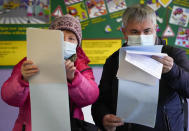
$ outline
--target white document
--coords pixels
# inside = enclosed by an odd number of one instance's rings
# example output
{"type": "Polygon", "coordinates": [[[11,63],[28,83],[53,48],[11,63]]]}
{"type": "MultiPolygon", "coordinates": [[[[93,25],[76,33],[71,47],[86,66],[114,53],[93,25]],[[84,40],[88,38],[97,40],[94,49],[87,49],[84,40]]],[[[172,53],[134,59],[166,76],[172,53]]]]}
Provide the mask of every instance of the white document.
{"type": "Polygon", "coordinates": [[[40,29],[34,28],[27,28],[27,58],[32,60],[36,64],[40,70],[38,74],[31,78],[30,82],[30,90],[31,108],[32,130],[35,131],[71,131],[70,125],[69,106],[69,100],[65,69],[63,53],[62,48],[63,38],[63,34],[61,31],[57,30],[40,29]]]}
{"type": "MultiPolygon", "coordinates": [[[[153,65],[157,66],[161,66],[159,64],[152,60],[152,62],[150,56],[156,54],[156,56],[162,57],[165,55],[160,53],[162,48],[162,45],[161,47],[157,46],[157,50],[155,46],[150,48],[150,46],[148,47],[137,47],[121,48],[119,52],[119,67],[117,75],[119,82],[117,109],[117,116],[121,118],[126,122],[139,124],[151,127],[155,126],[157,108],[159,91],[159,80],[156,76],[160,77],[158,75],[154,73],[155,74],[151,73],[154,71],[147,69],[149,68],[153,65]],[[139,52],[143,50],[149,50],[145,53],[143,52],[139,52]],[[150,51],[154,52],[155,53],[150,53],[150,51]],[[136,54],[136,50],[138,51],[136,54]],[[142,53],[143,55],[140,54],[142,53]],[[138,62],[140,61],[141,63],[138,62]],[[140,67],[143,66],[142,68],[140,67]]],[[[160,73],[162,69],[162,65],[161,68],[158,73],[160,73]]]]}
{"type": "Polygon", "coordinates": [[[156,120],[156,116],[158,100],[159,88],[159,81],[157,80],[155,86],[152,86],[139,83],[125,80],[121,79],[119,79],[118,97],[117,106],[117,116],[123,119],[125,121],[123,122],[132,123],[148,126],[154,128],[156,120]]]}
{"type": "Polygon", "coordinates": [[[125,60],[130,63],[146,72],[155,77],[159,79],[161,78],[163,64],[162,64],[159,62],[151,58],[151,56],[155,56],[162,57],[167,56],[167,54],[161,53],[148,52],[136,51],[128,51],[130,50],[126,51],[126,55],[125,60]]]}

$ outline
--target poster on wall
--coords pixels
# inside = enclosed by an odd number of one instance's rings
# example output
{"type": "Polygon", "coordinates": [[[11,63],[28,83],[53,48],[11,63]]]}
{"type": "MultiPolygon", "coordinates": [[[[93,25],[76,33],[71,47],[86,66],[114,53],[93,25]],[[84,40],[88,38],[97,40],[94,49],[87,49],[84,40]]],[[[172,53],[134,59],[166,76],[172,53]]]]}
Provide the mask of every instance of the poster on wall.
{"type": "Polygon", "coordinates": [[[64,1],[66,5],[75,4],[73,3],[84,1],[82,0],[64,0],[64,1]]]}
{"type": "Polygon", "coordinates": [[[104,0],[87,0],[86,3],[87,8],[88,12],[90,18],[93,18],[107,14],[107,12],[104,0]]]}
{"type": "Polygon", "coordinates": [[[1,10],[0,11],[0,24],[45,24],[49,23],[49,17],[50,13],[49,4],[49,0],[37,0],[39,1],[33,0],[2,0],[0,3],[1,10]]]}
{"type": "Polygon", "coordinates": [[[26,56],[26,28],[31,27],[48,28],[48,24],[50,23],[51,18],[51,13],[50,8],[51,8],[50,4],[50,0],[0,0],[0,66],[12,66],[16,64],[22,59],[26,56]]]}
{"type": "Polygon", "coordinates": [[[3,66],[14,65],[18,63],[21,59],[26,56],[26,41],[0,41],[0,65],[3,66]]]}
{"type": "Polygon", "coordinates": [[[157,1],[159,0],[153,1],[155,0],[148,0],[147,3],[147,5],[153,9],[155,11],[157,11],[161,6],[161,4],[157,1]]]}
{"type": "Polygon", "coordinates": [[[117,50],[121,47],[122,43],[121,39],[105,39],[103,40],[82,40],[82,47],[84,51],[89,58],[90,59],[90,63],[88,64],[104,64],[107,57],[108,57],[117,50]]]}
{"type": "Polygon", "coordinates": [[[125,0],[106,0],[107,6],[108,6],[108,10],[110,13],[121,10],[126,8],[126,5],[125,0]]]}
{"type": "Polygon", "coordinates": [[[177,37],[176,38],[175,45],[183,47],[189,48],[189,28],[185,28],[179,27],[178,30],[177,37]]]}
{"type": "Polygon", "coordinates": [[[172,24],[178,25],[186,27],[188,25],[189,15],[189,9],[177,6],[173,6],[173,9],[170,17],[170,21],[168,21],[172,24]]]}
{"type": "Polygon", "coordinates": [[[86,20],[88,19],[87,10],[86,12],[84,2],[80,2],[69,6],[67,6],[67,12],[73,16],[77,18],[81,21],[86,20]]]}

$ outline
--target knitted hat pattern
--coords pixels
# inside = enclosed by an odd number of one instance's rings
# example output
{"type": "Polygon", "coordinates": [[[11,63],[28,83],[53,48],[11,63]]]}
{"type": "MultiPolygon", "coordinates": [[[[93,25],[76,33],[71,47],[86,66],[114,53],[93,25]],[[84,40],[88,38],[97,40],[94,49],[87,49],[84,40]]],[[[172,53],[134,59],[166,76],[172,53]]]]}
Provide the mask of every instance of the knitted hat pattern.
{"type": "Polygon", "coordinates": [[[71,15],[70,14],[66,14],[66,15],[60,17],[56,17],[54,21],[51,24],[49,28],[49,29],[60,30],[68,30],[74,33],[75,34],[79,44],[77,45],[81,45],[82,33],[80,21],[71,15]]]}

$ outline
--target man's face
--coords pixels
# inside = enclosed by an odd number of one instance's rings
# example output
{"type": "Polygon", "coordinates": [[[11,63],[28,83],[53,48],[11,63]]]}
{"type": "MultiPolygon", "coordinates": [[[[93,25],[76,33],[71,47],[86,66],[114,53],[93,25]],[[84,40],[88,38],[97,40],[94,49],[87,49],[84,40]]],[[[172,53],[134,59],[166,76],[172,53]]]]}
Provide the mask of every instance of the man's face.
{"type": "Polygon", "coordinates": [[[129,21],[128,22],[127,27],[123,28],[122,27],[122,31],[126,40],[128,40],[128,35],[153,35],[155,40],[156,38],[156,27],[151,20],[152,19],[147,19],[145,20],[140,23],[136,21],[131,20],[129,21]]]}

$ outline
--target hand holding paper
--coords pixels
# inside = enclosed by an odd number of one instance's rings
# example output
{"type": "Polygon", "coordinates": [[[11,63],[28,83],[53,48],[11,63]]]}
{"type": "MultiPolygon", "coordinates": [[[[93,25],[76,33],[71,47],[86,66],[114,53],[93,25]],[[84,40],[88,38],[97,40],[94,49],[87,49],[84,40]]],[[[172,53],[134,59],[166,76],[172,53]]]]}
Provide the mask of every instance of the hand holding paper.
{"type": "Polygon", "coordinates": [[[33,61],[29,60],[25,60],[27,61],[24,61],[21,67],[21,73],[23,77],[24,80],[27,81],[29,80],[29,78],[36,74],[39,70],[37,66],[33,64],[33,61]]]}
{"type": "Polygon", "coordinates": [[[158,61],[163,64],[163,68],[162,73],[166,73],[170,71],[172,69],[174,60],[172,60],[174,59],[168,56],[163,57],[163,58],[155,56],[152,56],[152,58],[158,61]]]}
{"type": "Polygon", "coordinates": [[[159,59],[165,56],[167,56],[167,54],[159,53],[150,52],[136,51],[128,51],[130,50],[126,51],[126,53],[125,60],[130,63],[146,72],[155,77],[159,79],[161,78],[162,68],[163,67],[162,63],[151,58],[151,56],[156,56],[156,58],[160,58],[159,59]]]}
{"type": "Polygon", "coordinates": [[[73,63],[72,61],[68,59],[68,60],[65,61],[65,65],[67,77],[68,80],[71,81],[74,79],[74,75],[76,68],[74,65],[74,61],[73,63]]]}

